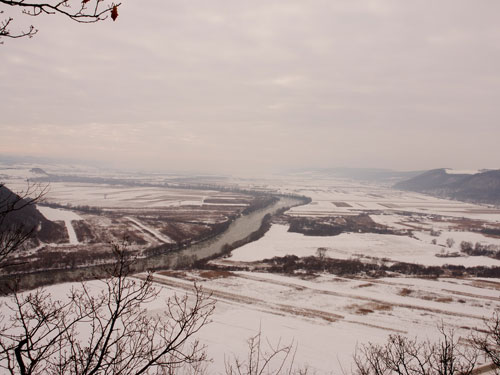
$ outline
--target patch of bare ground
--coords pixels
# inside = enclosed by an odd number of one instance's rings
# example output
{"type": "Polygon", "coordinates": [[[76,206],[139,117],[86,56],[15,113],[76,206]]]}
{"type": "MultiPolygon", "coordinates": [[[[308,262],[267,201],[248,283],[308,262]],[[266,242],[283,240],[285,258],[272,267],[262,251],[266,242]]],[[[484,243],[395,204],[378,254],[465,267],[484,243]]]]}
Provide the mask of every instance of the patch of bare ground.
{"type": "Polygon", "coordinates": [[[500,290],[500,282],[487,280],[473,280],[471,284],[476,287],[485,288],[491,289],[500,290]]]}
{"type": "Polygon", "coordinates": [[[92,230],[91,225],[84,220],[73,220],[71,223],[74,229],[77,236],[78,241],[82,243],[96,243],[101,241],[97,234],[92,230]]]}
{"type": "Polygon", "coordinates": [[[384,207],[391,209],[395,209],[400,208],[400,206],[392,203],[381,203],[379,202],[378,204],[384,207]]]}
{"type": "Polygon", "coordinates": [[[399,221],[395,223],[405,227],[416,230],[421,231],[425,231],[429,229],[421,226],[410,224],[406,222],[399,221]]]}
{"type": "Polygon", "coordinates": [[[393,308],[393,306],[389,304],[381,303],[376,303],[370,302],[372,303],[367,303],[362,305],[356,304],[354,304],[347,306],[347,310],[348,310],[358,315],[366,315],[372,313],[376,311],[391,311],[393,308]]]}
{"type": "Polygon", "coordinates": [[[196,277],[195,276],[184,271],[168,270],[167,271],[162,271],[157,273],[160,274],[160,275],[187,281],[191,282],[195,282],[200,280],[196,277]]]}
{"type": "Polygon", "coordinates": [[[439,297],[432,299],[437,302],[444,303],[449,303],[453,302],[453,298],[449,297],[439,297]]]}
{"type": "Polygon", "coordinates": [[[411,289],[407,288],[402,288],[398,293],[398,295],[403,296],[408,296],[412,294],[414,292],[411,289]]]}
{"type": "Polygon", "coordinates": [[[478,209],[472,208],[464,211],[465,213],[484,214],[500,214],[500,209],[488,208],[478,209]]]}
{"type": "Polygon", "coordinates": [[[108,242],[112,242],[117,240],[121,238],[126,239],[128,243],[133,244],[140,245],[144,245],[154,243],[154,238],[148,235],[135,226],[131,226],[119,225],[118,227],[111,229],[107,232],[107,236],[108,242]]]}
{"type": "Polygon", "coordinates": [[[156,273],[163,276],[178,278],[185,279],[187,278],[187,274],[185,271],[169,270],[165,270],[167,271],[161,271],[156,273]]]}
{"type": "Polygon", "coordinates": [[[352,207],[351,205],[346,202],[330,202],[333,204],[337,207],[344,207],[349,208],[347,207],[352,207]]]}
{"type": "Polygon", "coordinates": [[[320,276],[316,274],[306,273],[300,273],[296,275],[303,280],[308,281],[317,279],[320,276]]]}
{"type": "Polygon", "coordinates": [[[365,283],[363,284],[357,285],[356,288],[363,288],[372,286],[375,284],[369,283],[365,283]]]}
{"type": "Polygon", "coordinates": [[[209,270],[205,271],[200,271],[199,276],[205,279],[212,279],[225,278],[233,276],[235,276],[235,274],[229,271],[221,270],[209,270]]]}
{"type": "Polygon", "coordinates": [[[406,287],[399,290],[398,295],[403,296],[411,296],[415,298],[419,298],[428,301],[433,301],[443,303],[448,303],[453,302],[453,298],[449,296],[444,296],[433,293],[425,293],[421,291],[417,292],[416,292],[406,287]]]}

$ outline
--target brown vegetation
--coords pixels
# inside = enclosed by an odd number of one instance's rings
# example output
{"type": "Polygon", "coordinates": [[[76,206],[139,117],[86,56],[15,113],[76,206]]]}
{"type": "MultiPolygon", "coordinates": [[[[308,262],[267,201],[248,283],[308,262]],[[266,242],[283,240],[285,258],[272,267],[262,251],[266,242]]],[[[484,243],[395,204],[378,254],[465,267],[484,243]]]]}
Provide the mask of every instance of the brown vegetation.
{"type": "Polygon", "coordinates": [[[199,273],[199,276],[206,279],[211,279],[226,278],[232,276],[234,276],[234,273],[228,271],[222,270],[206,270],[208,271],[203,271],[199,273]]]}
{"type": "MultiPolygon", "coordinates": [[[[269,259],[265,259],[257,263],[251,264],[252,269],[264,272],[294,274],[298,275],[319,273],[324,272],[340,276],[362,276],[378,278],[400,275],[408,275],[426,278],[449,277],[483,277],[500,278],[500,267],[489,267],[481,266],[469,267],[452,265],[434,266],[427,266],[416,264],[401,262],[397,262],[390,264],[386,264],[386,262],[379,262],[377,258],[370,262],[364,262],[359,259],[349,259],[321,258],[317,256],[300,257],[293,255],[287,255],[283,257],[276,257],[269,259]]],[[[226,269],[233,270],[249,270],[249,264],[245,265],[233,265],[226,269]]],[[[203,267],[224,268],[217,266],[203,263],[203,267]]],[[[410,293],[403,289],[401,293],[410,293]]]]}
{"type": "Polygon", "coordinates": [[[370,302],[362,305],[355,304],[351,305],[350,304],[347,308],[355,313],[355,314],[360,315],[366,315],[372,313],[376,311],[390,311],[394,308],[392,307],[394,306],[387,304],[375,302],[370,302]]]}
{"type": "Polygon", "coordinates": [[[96,243],[101,242],[100,237],[93,231],[91,226],[86,221],[82,220],[75,220],[71,223],[77,236],[78,241],[84,243],[96,243]]]}
{"type": "Polygon", "coordinates": [[[407,288],[402,288],[399,292],[398,294],[401,296],[408,296],[412,294],[414,292],[411,289],[407,288]]]}
{"type": "Polygon", "coordinates": [[[351,215],[330,217],[289,217],[288,220],[290,225],[289,232],[301,233],[308,236],[334,236],[345,232],[368,233],[391,234],[404,234],[400,231],[396,231],[384,225],[375,223],[368,214],[360,214],[356,216],[351,215]]]}
{"type": "Polygon", "coordinates": [[[345,208],[349,207],[353,207],[351,205],[346,202],[332,202],[335,206],[340,208],[345,207],[345,208]]]}

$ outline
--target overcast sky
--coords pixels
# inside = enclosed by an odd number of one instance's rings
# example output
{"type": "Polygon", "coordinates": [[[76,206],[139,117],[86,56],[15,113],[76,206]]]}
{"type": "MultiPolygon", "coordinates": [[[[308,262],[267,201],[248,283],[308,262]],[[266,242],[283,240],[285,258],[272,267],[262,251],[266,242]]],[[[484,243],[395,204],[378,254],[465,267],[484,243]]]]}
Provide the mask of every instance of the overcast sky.
{"type": "Polygon", "coordinates": [[[33,39],[7,40],[0,47],[0,154],[26,155],[99,161],[119,168],[221,172],[266,172],[292,168],[317,167],[381,167],[398,169],[463,168],[500,168],[500,0],[487,1],[267,0],[122,0],[118,20],[85,26],[53,16],[14,20],[20,25],[30,21],[41,30],[33,39]]]}

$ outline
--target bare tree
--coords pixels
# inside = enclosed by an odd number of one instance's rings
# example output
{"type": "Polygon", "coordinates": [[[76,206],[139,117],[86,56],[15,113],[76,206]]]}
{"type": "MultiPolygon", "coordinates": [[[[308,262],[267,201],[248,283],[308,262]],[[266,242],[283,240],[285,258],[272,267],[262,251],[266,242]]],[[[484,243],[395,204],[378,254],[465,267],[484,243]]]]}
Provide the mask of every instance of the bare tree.
{"type": "Polygon", "coordinates": [[[452,238],[448,238],[446,241],[446,243],[449,248],[453,247],[454,243],[455,245],[455,240],[452,238]]]}
{"type": "Polygon", "coordinates": [[[225,369],[226,375],[254,375],[271,374],[275,375],[286,374],[307,374],[307,368],[303,369],[294,368],[294,360],[297,347],[293,342],[286,344],[282,344],[280,339],[275,346],[268,340],[263,343],[262,332],[259,328],[259,332],[248,340],[248,351],[246,360],[242,360],[235,356],[231,358],[226,358],[225,363],[225,369]],[[267,344],[267,348],[263,347],[267,344]]]}
{"type": "Polygon", "coordinates": [[[33,226],[29,227],[25,223],[15,222],[10,222],[10,218],[18,212],[41,201],[48,190],[48,185],[42,186],[38,184],[32,184],[28,182],[25,190],[17,193],[13,192],[0,183],[0,268],[3,268],[10,264],[9,259],[14,252],[20,249],[25,242],[29,239],[37,228],[33,226]]]}
{"type": "Polygon", "coordinates": [[[320,260],[324,260],[324,259],[326,256],[327,248],[322,247],[318,247],[316,251],[316,255],[320,260]]]}
{"type": "Polygon", "coordinates": [[[197,286],[193,288],[192,295],[175,296],[165,301],[164,313],[149,314],[143,306],[158,297],[159,291],[153,286],[151,274],[142,280],[130,277],[130,267],[133,261],[119,245],[112,245],[118,262],[106,270],[109,274],[107,278],[102,280],[102,290],[98,292],[87,284],[72,289],[66,299],[53,299],[49,293],[41,289],[24,293],[14,293],[8,307],[11,313],[2,323],[0,330],[0,367],[12,374],[87,374],[166,374],[177,373],[182,369],[194,374],[206,360],[205,348],[193,337],[209,320],[214,308],[214,301],[197,286]]]}
{"type": "MultiPolygon", "coordinates": [[[[0,5],[3,5],[5,9],[9,8],[10,10],[14,9],[21,10],[22,14],[27,16],[52,15],[59,15],[80,23],[93,23],[104,20],[110,16],[114,22],[118,16],[118,8],[122,3],[104,5],[104,0],[47,0],[42,2],[21,0],[0,0],[0,5]]],[[[14,32],[11,31],[11,24],[15,21],[13,17],[9,16],[0,22],[0,38],[4,37],[13,38],[32,37],[39,31],[31,24],[27,29],[14,32]]],[[[0,9],[0,14],[6,13],[4,9],[0,9]]]]}
{"type": "Polygon", "coordinates": [[[356,350],[354,361],[358,375],[458,375],[470,375],[475,368],[478,356],[477,349],[460,345],[453,332],[445,330],[442,325],[440,328],[441,338],[438,342],[420,341],[399,335],[391,335],[385,345],[367,344],[356,350]]]}
{"type": "Polygon", "coordinates": [[[473,341],[477,349],[485,355],[496,367],[500,367],[500,316],[498,312],[493,315],[493,317],[485,322],[486,332],[483,336],[478,334],[473,336],[473,341]]]}

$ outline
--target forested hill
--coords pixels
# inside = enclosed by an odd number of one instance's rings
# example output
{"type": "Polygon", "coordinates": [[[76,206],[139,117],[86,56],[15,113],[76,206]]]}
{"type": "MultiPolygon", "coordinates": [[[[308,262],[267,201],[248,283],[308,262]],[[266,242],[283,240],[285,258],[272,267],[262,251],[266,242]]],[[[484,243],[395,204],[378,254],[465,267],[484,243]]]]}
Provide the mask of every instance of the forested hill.
{"type": "Polygon", "coordinates": [[[435,169],[423,173],[407,180],[398,183],[393,186],[398,189],[424,193],[440,197],[453,199],[470,202],[500,205],[500,170],[492,170],[471,174],[448,173],[446,169],[435,169]]]}
{"type": "Polygon", "coordinates": [[[27,201],[21,198],[4,185],[0,185],[0,234],[10,233],[20,230],[23,232],[32,232],[32,243],[38,243],[38,240],[45,242],[57,242],[64,241],[67,237],[66,229],[64,224],[50,221],[45,218],[33,204],[26,205],[27,201]],[[7,208],[10,212],[7,215],[3,214],[7,208]],[[13,203],[15,210],[9,210],[13,203]]]}

